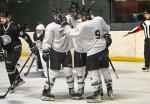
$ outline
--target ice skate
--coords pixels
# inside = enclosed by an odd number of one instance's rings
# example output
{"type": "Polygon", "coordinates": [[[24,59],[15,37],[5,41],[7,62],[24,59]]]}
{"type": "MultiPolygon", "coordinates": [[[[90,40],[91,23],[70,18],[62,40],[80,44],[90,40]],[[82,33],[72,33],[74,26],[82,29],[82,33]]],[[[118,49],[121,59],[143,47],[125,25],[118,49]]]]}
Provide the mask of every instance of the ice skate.
{"type": "Polygon", "coordinates": [[[99,92],[101,91],[95,91],[95,93],[94,91],[92,95],[87,97],[87,102],[90,103],[101,103],[103,101],[103,97],[99,92]]]}
{"type": "Polygon", "coordinates": [[[84,89],[84,88],[81,89],[79,89],[77,94],[76,92],[76,95],[75,100],[79,100],[83,99],[84,89]]]}
{"type": "Polygon", "coordinates": [[[113,100],[114,98],[113,94],[113,90],[111,89],[107,89],[107,94],[110,100],[113,100]]]}
{"type": "Polygon", "coordinates": [[[42,93],[42,97],[41,100],[46,101],[54,101],[55,100],[55,96],[50,94],[50,89],[45,89],[45,87],[42,93]]]}
{"type": "Polygon", "coordinates": [[[72,99],[76,99],[76,94],[73,88],[69,88],[69,94],[71,95],[72,99]]]}
{"type": "Polygon", "coordinates": [[[150,72],[149,67],[143,67],[142,70],[144,72],[149,72],[149,70],[150,72]]]}
{"type": "Polygon", "coordinates": [[[9,93],[14,93],[15,91],[15,85],[14,84],[9,88],[9,90],[10,88],[9,93]]]}
{"type": "Polygon", "coordinates": [[[17,87],[22,85],[26,82],[21,78],[20,78],[16,80],[15,83],[15,87],[17,87]]]}

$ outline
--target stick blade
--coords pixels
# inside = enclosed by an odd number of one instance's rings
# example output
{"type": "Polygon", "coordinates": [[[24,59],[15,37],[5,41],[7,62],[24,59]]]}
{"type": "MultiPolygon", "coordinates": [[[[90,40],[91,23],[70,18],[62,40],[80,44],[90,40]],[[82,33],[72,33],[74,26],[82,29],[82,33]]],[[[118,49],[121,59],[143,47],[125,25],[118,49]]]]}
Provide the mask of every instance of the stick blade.
{"type": "Polygon", "coordinates": [[[2,95],[1,97],[0,95],[0,99],[4,99],[6,96],[7,95],[2,95]]]}
{"type": "Polygon", "coordinates": [[[117,73],[115,71],[114,73],[116,77],[116,79],[119,79],[119,77],[117,73]]]}
{"type": "Polygon", "coordinates": [[[104,101],[96,99],[91,99],[86,101],[88,102],[86,103],[102,103],[104,101]]]}

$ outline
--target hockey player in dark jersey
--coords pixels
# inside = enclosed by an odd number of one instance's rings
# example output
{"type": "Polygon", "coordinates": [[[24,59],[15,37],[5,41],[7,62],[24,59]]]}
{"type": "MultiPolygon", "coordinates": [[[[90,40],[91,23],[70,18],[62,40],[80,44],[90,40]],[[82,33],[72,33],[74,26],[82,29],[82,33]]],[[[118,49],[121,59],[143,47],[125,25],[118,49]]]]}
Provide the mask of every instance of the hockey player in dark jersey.
{"type": "Polygon", "coordinates": [[[128,34],[132,34],[141,31],[139,30],[144,30],[145,37],[144,52],[145,63],[145,67],[142,68],[142,70],[148,70],[150,66],[150,9],[148,9],[144,11],[144,15],[145,21],[143,22],[133,29],[126,34],[125,33],[124,37],[130,35],[128,34]]]}
{"type": "Polygon", "coordinates": [[[10,83],[11,84],[15,83],[11,88],[10,91],[10,92],[14,92],[16,87],[25,83],[25,81],[21,78],[19,74],[18,69],[15,67],[21,55],[22,49],[21,41],[20,41],[19,37],[22,37],[28,43],[31,50],[35,55],[37,49],[35,45],[30,38],[28,34],[27,35],[24,31],[23,32],[19,26],[12,22],[11,21],[11,16],[9,12],[7,11],[2,11],[0,14],[1,27],[0,34],[0,43],[1,55],[0,55],[1,57],[3,53],[2,51],[4,50],[6,54],[3,56],[5,56],[5,60],[6,68],[7,70],[10,83]],[[16,80],[16,76],[19,76],[17,79],[16,80]],[[16,82],[14,83],[14,80],[16,82]]]}

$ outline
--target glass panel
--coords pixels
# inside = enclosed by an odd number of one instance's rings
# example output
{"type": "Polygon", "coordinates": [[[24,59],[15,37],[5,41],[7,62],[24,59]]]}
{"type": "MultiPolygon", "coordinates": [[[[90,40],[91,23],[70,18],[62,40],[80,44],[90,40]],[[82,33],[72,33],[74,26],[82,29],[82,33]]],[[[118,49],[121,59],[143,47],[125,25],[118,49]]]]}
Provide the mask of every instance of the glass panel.
{"type": "Polygon", "coordinates": [[[144,10],[146,9],[150,9],[150,0],[111,0],[112,7],[111,5],[112,10],[112,12],[111,10],[113,20],[111,22],[111,30],[129,30],[134,27],[138,24],[142,22],[144,20],[143,15],[144,10]]]}

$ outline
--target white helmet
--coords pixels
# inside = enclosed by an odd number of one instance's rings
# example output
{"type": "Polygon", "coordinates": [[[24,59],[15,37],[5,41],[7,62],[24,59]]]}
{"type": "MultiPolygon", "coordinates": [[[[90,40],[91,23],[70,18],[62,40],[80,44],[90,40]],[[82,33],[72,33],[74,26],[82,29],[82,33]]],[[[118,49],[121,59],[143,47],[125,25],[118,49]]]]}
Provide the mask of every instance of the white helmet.
{"type": "Polygon", "coordinates": [[[45,26],[43,24],[39,24],[38,26],[37,24],[36,30],[45,30],[45,26]]]}

